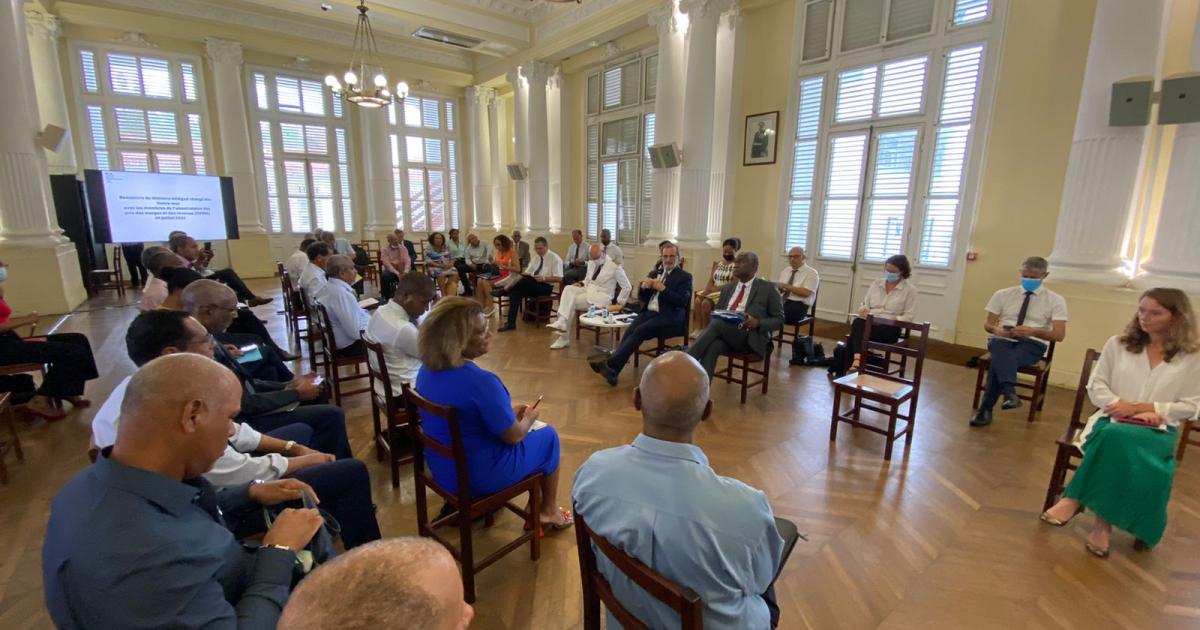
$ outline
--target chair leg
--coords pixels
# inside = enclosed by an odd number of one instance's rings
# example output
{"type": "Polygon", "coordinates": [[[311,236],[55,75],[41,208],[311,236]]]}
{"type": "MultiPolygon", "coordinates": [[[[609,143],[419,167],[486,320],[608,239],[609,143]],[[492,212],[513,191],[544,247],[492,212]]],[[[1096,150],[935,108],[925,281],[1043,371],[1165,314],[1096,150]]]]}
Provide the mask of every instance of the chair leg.
{"type": "Polygon", "coordinates": [[[1066,453],[1064,448],[1060,446],[1055,461],[1043,506],[1043,512],[1049,509],[1054,505],[1061,487],[1060,477],[1064,476],[1066,460],[1066,453]]]}
{"type": "Polygon", "coordinates": [[[460,532],[460,555],[462,575],[464,590],[464,601],[473,604],[476,598],[475,581],[475,575],[476,571],[473,556],[471,525],[471,519],[466,517],[467,511],[465,506],[460,506],[458,517],[458,524],[460,532]]]}
{"type": "Polygon", "coordinates": [[[740,364],[741,373],[740,392],[740,404],[745,404],[747,399],[747,392],[748,388],[747,384],[749,381],[750,366],[748,361],[742,361],[740,364]]]}
{"type": "Polygon", "coordinates": [[[1027,418],[1028,423],[1034,422],[1036,414],[1041,407],[1041,402],[1045,394],[1045,384],[1039,374],[1033,385],[1027,418]]]}
{"type": "Polygon", "coordinates": [[[538,561],[540,558],[541,546],[541,539],[538,522],[542,501],[545,500],[541,495],[540,479],[539,482],[533,484],[530,494],[530,507],[529,522],[531,535],[531,561],[538,561]]]}
{"type": "Polygon", "coordinates": [[[1185,420],[1182,429],[1175,456],[1176,462],[1178,463],[1182,462],[1186,448],[1188,444],[1189,436],[1192,429],[1191,422],[1185,420]]]}
{"type": "Polygon", "coordinates": [[[977,375],[972,406],[972,410],[978,409],[983,389],[983,381],[986,370],[981,363],[980,368],[977,368],[977,375]]]}
{"type": "Polygon", "coordinates": [[[833,400],[831,421],[830,434],[830,441],[835,442],[838,429],[841,393],[836,387],[833,394],[833,400]]]}
{"type": "Polygon", "coordinates": [[[896,438],[895,434],[897,421],[898,406],[893,405],[889,415],[888,434],[886,440],[884,459],[890,461],[892,456],[893,449],[896,438]]]}
{"type": "Polygon", "coordinates": [[[385,457],[384,449],[381,442],[384,437],[381,422],[379,409],[372,393],[371,407],[374,433],[375,449],[378,462],[384,461],[385,457]]]}
{"type": "Polygon", "coordinates": [[[764,359],[763,377],[762,388],[762,392],[765,396],[768,393],[769,379],[772,354],[773,353],[769,352],[764,359]]]}

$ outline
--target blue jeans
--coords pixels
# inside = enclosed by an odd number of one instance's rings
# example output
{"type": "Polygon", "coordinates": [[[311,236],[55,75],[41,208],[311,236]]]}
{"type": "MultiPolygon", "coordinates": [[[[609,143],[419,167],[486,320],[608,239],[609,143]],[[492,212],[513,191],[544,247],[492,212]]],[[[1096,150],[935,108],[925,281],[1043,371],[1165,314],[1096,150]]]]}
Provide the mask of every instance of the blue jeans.
{"type": "Polygon", "coordinates": [[[988,350],[991,355],[987,382],[980,408],[992,408],[1002,393],[1012,392],[1017,380],[1017,373],[1020,368],[1035,364],[1044,357],[1046,345],[1028,338],[1011,341],[1007,339],[992,337],[988,343],[988,350]]]}

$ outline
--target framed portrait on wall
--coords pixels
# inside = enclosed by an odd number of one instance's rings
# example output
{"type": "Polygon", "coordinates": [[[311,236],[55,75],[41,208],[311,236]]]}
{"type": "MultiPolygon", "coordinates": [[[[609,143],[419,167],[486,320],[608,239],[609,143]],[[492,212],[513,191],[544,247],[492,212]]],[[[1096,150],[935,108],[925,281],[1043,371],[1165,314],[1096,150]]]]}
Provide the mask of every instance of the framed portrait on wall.
{"type": "Polygon", "coordinates": [[[772,164],[776,162],[777,135],[779,110],[747,116],[744,143],[744,157],[743,164],[747,166],[751,165],[772,164]]]}

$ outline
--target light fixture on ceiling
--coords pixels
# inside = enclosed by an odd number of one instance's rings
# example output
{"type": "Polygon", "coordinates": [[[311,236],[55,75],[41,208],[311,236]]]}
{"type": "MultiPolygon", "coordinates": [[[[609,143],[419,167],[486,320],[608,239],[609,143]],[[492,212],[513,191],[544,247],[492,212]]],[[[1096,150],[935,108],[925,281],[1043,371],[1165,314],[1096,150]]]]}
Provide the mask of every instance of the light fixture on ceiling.
{"type": "Polygon", "coordinates": [[[408,96],[409,88],[407,82],[401,81],[396,84],[394,94],[389,88],[389,82],[381,67],[377,64],[378,51],[372,28],[367,14],[368,10],[364,0],[359,0],[358,13],[352,56],[348,69],[340,81],[334,74],[327,75],[325,82],[336,94],[349,102],[362,107],[371,109],[378,108],[391,104],[395,100],[402,100],[408,96]],[[370,83],[366,78],[374,73],[370,83]]]}

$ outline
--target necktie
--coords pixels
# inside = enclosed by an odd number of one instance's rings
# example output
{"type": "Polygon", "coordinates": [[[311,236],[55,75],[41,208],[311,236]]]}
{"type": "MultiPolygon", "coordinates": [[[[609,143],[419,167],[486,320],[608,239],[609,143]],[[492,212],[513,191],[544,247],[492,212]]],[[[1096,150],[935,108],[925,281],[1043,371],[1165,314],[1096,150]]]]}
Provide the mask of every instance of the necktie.
{"type": "Polygon", "coordinates": [[[1016,325],[1018,326],[1022,326],[1025,320],[1030,303],[1031,298],[1034,294],[1029,291],[1025,291],[1024,298],[1018,314],[1016,325]]]}
{"type": "Polygon", "coordinates": [[[576,248],[575,251],[574,260],[578,262],[581,258],[581,248],[578,244],[574,247],[576,248]]]}
{"type": "MultiPolygon", "coordinates": [[[[790,286],[794,286],[796,275],[799,269],[792,269],[787,284],[790,286]]],[[[786,295],[790,292],[786,291],[781,291],[782,294],[786,295]]]]}
{"type": "Polygon", "coordinates": [[[729,310],[737,310],[740,304],[744,294],[745,290],[745,284],[739,284],[738,292],[734,299],[729,306],[729,310]]]}
{"type": "Polygon", "coordinates": [[[544,264],[544,257],[539,256],[539,264],[533,275],[540,275],[544,264]]]}
{"type": "Polygon", "coordinates": [[[591,281],[595,281],[600,273],[605,263],[599,263],[596,267],[591,277],[591,281]]]}

